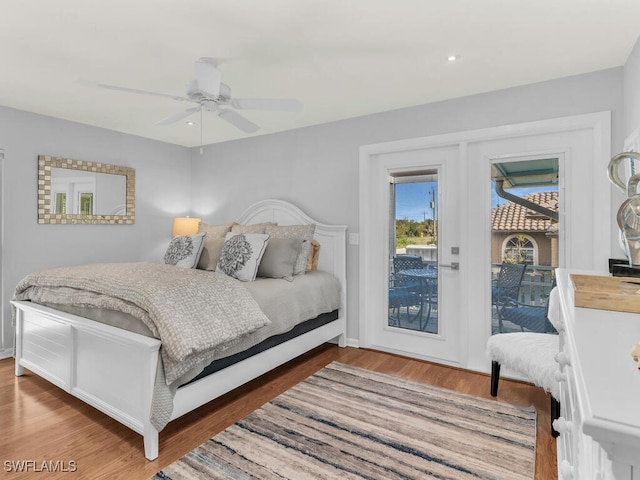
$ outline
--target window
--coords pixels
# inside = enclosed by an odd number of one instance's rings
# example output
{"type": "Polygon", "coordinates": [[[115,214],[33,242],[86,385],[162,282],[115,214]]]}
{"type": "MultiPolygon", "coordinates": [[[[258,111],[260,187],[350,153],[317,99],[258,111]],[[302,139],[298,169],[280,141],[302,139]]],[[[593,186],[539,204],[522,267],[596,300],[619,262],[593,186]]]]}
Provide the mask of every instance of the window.
{"type": "Polygon", "coordinates": [[[526,263],[530,265],[537,265],[538,249],[537,244],[534,239],[527,235],[521,234],[516,234],[506,238],[503,245],[502,256],[502,261],[506,263],[526,263]]]}
{"type": "Polygon", "coordinates": [[[389,237],[389,263],[390,267],[389,284],[389,305],[388,326],[437,334],[439,329],[437,308],[438,286],[437,267],[438,259],[438,220],[437,209],[438,187],[438,171],[418,171],[394,175],[390,179],[391,190],[390,195],[391,201],[389,237]]]}
{"type": "Polygon", "coordinates": [[[91,215],[94,213],[93,204],[93,193],[89,192],[80,192],[79,195],[80,215],[91,215]]]}
{"type": "Polygon", "coordinates": [[[65,214],[67,213],[66,206],[66,193],[62,192],[57,192],[59,193],[55,193],[55,214],[65,214]]]}

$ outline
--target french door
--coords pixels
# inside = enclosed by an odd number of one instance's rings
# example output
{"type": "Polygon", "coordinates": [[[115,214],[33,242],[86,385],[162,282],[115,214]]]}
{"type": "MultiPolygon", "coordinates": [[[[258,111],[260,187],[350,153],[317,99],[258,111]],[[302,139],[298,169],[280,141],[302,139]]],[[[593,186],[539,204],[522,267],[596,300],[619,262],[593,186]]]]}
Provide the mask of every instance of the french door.
{"type": "MultiPolygon", "coordinates": [[[[560,178],[557,196],[559,202],[557,239],[549,239],[550,268],[557,265],[565,268],[606,271],[608,258],[612,255],[612,227],[615,220],[610,207],[611,187],[606,176],[606,167],[611,157],[609,111],[591,114],[363,146],[360,150],[360,226],[358,342],[360,346],[486,372],[490,365],[486,355],[486,342],[492,333],[492,234],[492,197],[495,181],[492,171],[500,166],[504,177],[513,180],[514,169],[533,166],[538,169],[550,162],[560,178]],[[411,233],[413,249],[406,248],[400,240],[398,214],[403,187],[430,184],[414,221],[422,227],[411,233]],[[404,265],[397,259],[398,255],[419,256],[422,264],[404,265]]],[[[533,232],[522,238],[531,242],[533,259],[543,263],[546,248],[533,232]]],[[[521,237],[516,235],[513,246],[506,232],[500,244],[502,254],[527,249],[521,237]]],[[[514,192],[528,199],[527,192],[514,192]]]]}
{"type": "MultiPolygon", "coordinates": [[[[3,280],[4,276],[4,270],[2,244],[4,242],[0,242],[0,296],[0,307],[1,311],[0,316],[0,358],[4,358],[10,356],[13,352],[13,328],[9,319],[9,308],[5,309],[4,300],[3,280]]],[[[2,228],[3,224],[2,213],[4,210],[2,203],[4,196],[2,190],[4,187],[4,151],[0,148],[0,239],[3,235],[2,228]]]]}
{"type": "Polygon", "coordinates": [[[458,165],[459,147],[453,146],[390,154],[383,161],[387,166],[383,167],[387,187],[382,197],[379,219],[376,223],[374,237],[379,240],[386,267],[384,273],[386,281],[378,285],[382,294],[376,298],[385,299],[384,308],[375,310],[370,331],[371,347],[452,364],[459,364],[461,348],[461,328],[459,308],[461,298],[460,275],[458,195],[459,179],[458,165]]]}

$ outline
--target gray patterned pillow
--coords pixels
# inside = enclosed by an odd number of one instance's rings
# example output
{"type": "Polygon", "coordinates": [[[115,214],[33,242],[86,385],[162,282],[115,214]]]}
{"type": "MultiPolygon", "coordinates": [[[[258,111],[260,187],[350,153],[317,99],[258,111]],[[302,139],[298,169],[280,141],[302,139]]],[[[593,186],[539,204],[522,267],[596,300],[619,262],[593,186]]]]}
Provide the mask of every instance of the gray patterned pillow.
{"type": "Polygon", "coordinates": [[[308,256],[311,248],[311,243],[315,230],[316,224],[307,224],[305,225],[291,225],[287,226],[269,225],[265,226],[265,232],[272,238],[288,238],[300,240],[301,245],[301,250],[296,261],[294,268],[294,275],[303,274],[305,273],[308,256]]]}
{"type": "Polygon", "coordinates": [[[174,265],[186,268],[195,268],[198,263],[200,257],[203,249],[206,233],[200,233],[192,235],[177,235],[171,240],[164,257],[164,263],[174,265]]]}
{"type": "Polygon", "coordinates": [[[241,234],[237,234],[229,232],[226,237],[216,269],[217,271],[233,277],[241,281],[251,281],[255,280],[259,264],[267,247],[269,236],[265,234],[257,234],[253,233],[241,234]]]}

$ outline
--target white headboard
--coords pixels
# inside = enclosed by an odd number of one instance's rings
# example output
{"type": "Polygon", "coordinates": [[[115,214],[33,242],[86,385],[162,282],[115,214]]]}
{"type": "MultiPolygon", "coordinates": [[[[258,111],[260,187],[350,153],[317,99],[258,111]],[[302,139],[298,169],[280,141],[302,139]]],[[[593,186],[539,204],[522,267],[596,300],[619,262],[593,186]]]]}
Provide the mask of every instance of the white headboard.
{"type": "Polygon", "coordinates": [[[282,225],[316,224],[314,237],[320,244],[320,252],[318,265],[319,269],[333,274],[341,282],[342,308],[342,316],[346,310],[346,233],[347,227],[343,225],[331,225],[318,222],[307,215],[296,206],[286,201],[274,199],[268,199],[256,203],[247,208],[236,221],[242,224],[248,224],[268,222],[272,222],[282,225]]]}

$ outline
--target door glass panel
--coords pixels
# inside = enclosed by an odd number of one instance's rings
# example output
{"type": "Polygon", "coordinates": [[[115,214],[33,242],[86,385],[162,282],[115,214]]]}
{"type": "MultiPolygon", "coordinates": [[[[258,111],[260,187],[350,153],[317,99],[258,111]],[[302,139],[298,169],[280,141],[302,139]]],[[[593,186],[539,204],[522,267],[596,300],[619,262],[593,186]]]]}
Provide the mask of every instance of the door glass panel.
{"type": "Polygon", "coordinates": [[[66,214],[66,193],[55,193],[54,199],[55,201],[55,206],[54,210],[56,214],[66,214]]]}
{"type": "Polygon", "coordinates": [[[93,193],[89,192],[81,192],[79,195],[80,215],[93,215],[93,193]]]}
{"type": "Polygon", "coordinates": [[[492,334],[509,332],[524,331],[547,333],[554,330],[547,318],[547,311],[549,294],[554,282],[554,270],[559,264],[559,237],[560,233],[559,212],[559,160],[555,158],[545,158],[494,163],[492,167],[491,256],[491,274],[492,334]]]}
{"type": "Polygon", "coordinates": [[[438,212],[437,204],[438,196],[438,183],[437,172],[421,172],[413,175],[391,177],[391,210],[390,226],[388,326],[404,329],[437,334],[439,330],[438,319],[438,212]]]}

